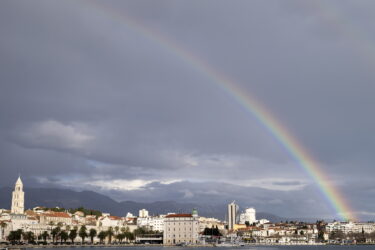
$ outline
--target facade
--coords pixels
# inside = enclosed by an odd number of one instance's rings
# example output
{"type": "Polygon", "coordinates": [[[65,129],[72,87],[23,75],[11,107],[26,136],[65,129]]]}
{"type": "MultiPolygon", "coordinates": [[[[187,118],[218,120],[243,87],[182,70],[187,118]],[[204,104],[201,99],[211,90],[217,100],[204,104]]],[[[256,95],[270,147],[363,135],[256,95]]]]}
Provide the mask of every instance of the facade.
{"type": "Polygon", "coordinates": [[[171,245],[184,243],[189,244],[198,244],[199,238],[199,219],[197,214],[191,215],[193,214],[172,214],[165,217],[164,226],[163,243],[166,245],[171,245]]]}
{"type": "Polygon", "coordinates": [[[149,212],[145,209],[141,209],[140,211],[139,209],[139,217],[141,218],[145,218],[149,216],[149,212]]]}
{"type": "Polygon", "coordinates": [[[120,217],[114,216],[107,216],[99,218],[97,222],[98,226],[107,228],[112,227],[112,228],[117,227],[121,227],[125,225],[125,221],[120,217]]]}
{"type": "Polygon", "coordinates": [[[246,208],[244,212],[240,214],[240,220],[239,224],[245,224],[247,221],[250,224],[252,224],[256,222],[256,210],[253,208],[246,208]]]}
{"type": "Polygon", "coordinates": [[[224,223],[223,223],[219,220],[215,218],[213,218],[199,217],[200,232],[203,232],[205,228],[209,228],[216,227],[220,230],[224,230],[225,228],[224,223]]]}
{"type": "Polygon", "coordinates": [[[361,232],[367,233],[371,233],[375,232],[375,223],[362,223],[344,222],[331,222],[333,223],[328,223],[326,226],[326,231],[329,233],[341,231],[345,234],[352,233],[363,233],[361,232]]]}
{"type": "Polygon", "coordinates": [[[232,203],[228,204],[228,222],[228,230],[233,230],[236,223],[237,212],[238,210],[238,205],[233,201],[232,203]]]}
{"type": "Polygon", "coordinates": [[[12,198],[11,213],[14,214],[24,214],[24,199],[23,184],[20,177],[19,176],[16,182],[15,187],[15,188],[12,194],[12,198]]]}
{"type": "Polygon", "coordinates": [[[40,223],[46,225],[50,225],[48,224],[55,225],[59,224],[66,225],[71,225],[73,221],[72,216],[67,213],[63,212],[54,212],[50,211],[39,215],[40,217],[40,223]]]}
{"type": "Polygon", "coordinates": [[[141,217],[137,219],[137,225],[140,227],[145,227],[150,230],[162,232],[164,231],[164,222],[165,218],[163,217],[144,217],[146,218],[141,217]]]}

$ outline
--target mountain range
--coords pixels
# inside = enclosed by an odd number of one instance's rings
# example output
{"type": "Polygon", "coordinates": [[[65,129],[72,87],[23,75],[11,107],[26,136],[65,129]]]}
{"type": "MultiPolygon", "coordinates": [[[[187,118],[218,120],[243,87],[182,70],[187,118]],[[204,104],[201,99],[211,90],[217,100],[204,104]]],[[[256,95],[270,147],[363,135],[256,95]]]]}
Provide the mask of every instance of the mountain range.
{"type": "MultiPolygon", "coordinates": [[[[107,196],[91,191],[75,191],[66,189],[50,188],[25,188],[25,208],[28,209],[38,206],[53,207],[74,208],[83,207],[90,209],[94,209],[109,213],[113,215],[121,216],[125,216],[127,212],[137,215],[140,209],[147,209],[152,215],[165,214],[169,212],[186,213],[190,213],[193,208],[197,208],[200,216],[213,217],[224,220],[226,212],[226,204],[217,205],[189,203],[185,203],[173,201],[157,201],[148,203],[129,201],[123,201],[119,202],[107,196]]],[[[4,187],[0,189],[0,208],[10,209],[12,188],[4,187]]],[[[288,220],[268,213],[257,212],[257,218],[264,218],[274,222],[288,220]]]]}

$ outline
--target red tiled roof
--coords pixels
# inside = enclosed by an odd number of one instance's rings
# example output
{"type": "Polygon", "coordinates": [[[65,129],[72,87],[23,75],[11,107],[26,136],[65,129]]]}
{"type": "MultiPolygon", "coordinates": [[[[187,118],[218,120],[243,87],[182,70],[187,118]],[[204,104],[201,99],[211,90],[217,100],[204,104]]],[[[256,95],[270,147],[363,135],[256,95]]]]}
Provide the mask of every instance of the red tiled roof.
{"type": "Polygon", "coordinates": [[[169,214],[171,215],[167,215],[166,218],[183,217],[192,217],[192,215],[190,214],[169,214]]]}
{"type": "Polygon", "coordinates": [[[67,213],[63,212],[51,212],[43,214],[48,217],[54,217],[67,218],[71,218],[67,213]]]}
{"type": "Polygon", "coordinates": [[[109,219],[114,220],[121,220],[121,218],[117,216],[108,216],[109,219]]]}

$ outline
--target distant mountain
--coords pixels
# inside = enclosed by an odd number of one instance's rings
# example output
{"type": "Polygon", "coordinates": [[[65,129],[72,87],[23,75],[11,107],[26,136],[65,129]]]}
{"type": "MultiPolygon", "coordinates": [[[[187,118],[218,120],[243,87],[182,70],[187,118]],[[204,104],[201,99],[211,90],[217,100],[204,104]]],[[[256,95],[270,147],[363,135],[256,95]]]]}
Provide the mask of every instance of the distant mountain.
{"type": "MultiPolygon", "coordinates": [[[[203,216],[225,219],[226,209],[226,204],[218,205],[214,205],[187,203],[181,203],[173,201],[160,201],[149,203],[144,203],[129,201],[118,202],[104,195],[90,191],[83,191],[79,192],[65,189],[47,188],[25,188],[25,207],[28,208],[39,206],[53,207],[76,208],[81,206],[90,209],[94,209],[120,216],[125,216],[126,212],[130,212],[137,216],[139,210],[145,208],[152,214],[165,214],[169,212],[188,213],[194,208],[198,209],[199,214],[203,216]]],[[[5,187],[0,189],[0,207],[10,209],[11,199],[12,188],[5,187]]],[[[256,214],[258,218],[264,218],[274,222],[283,221],[288,220],[271,214],[261,212],[256,214]]]]}

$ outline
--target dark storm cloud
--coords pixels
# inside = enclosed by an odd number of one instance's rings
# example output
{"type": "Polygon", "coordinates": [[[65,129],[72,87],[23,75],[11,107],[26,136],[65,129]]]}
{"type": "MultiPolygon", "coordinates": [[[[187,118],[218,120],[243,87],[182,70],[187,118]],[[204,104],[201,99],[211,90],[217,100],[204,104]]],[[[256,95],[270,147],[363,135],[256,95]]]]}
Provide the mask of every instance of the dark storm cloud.
{"type": "MultiPolygon", "coordinates": [[[[262,206],[257,199],[283,204],[282,209],[291,201],[297,214],[309,206],[297,203],[305,195],[323,199],[306,174],[259,122],[203,74],[165,45],[159,43],[106,9],[113,8],[113,12],[131,17],[197,55],[219,71],[229,76],[254,95],[299,139],[318,161],[333,183],[343,188],[351,201],[359,203],[356,209],[364,214],[373,213],[373,202],[365,204],[369,193],[361,185],[363,178],[374,174],[375,118],[371,116],[375,93],[373,67],[375,60],[375,48],[371,31],[373,2],[353,5],[350,1],[323,2],[303,3],[299,1],[231,1],[105,1],[94,4],[83,1],[2,1],[0,11],[0,149],[1,183],[11,185],[20,171],[29,185],[55,185],[79,189],[92,188],[118,197],[127,196],[131,199],[145,196],[144,190],[159,190],[157,197],[161,199],[193,198],[208,189],[207,196],[222,193],[227,197],[236,197],[244,203],[262,206]],[[221,190],[215,182],[230,183],[235,179],[238,186],[221,190]],[[255,186],[263,189],[261,196],[247,195],[255,186]],[[350,182],[354,189],[348,192],[344,186],[350,182]],[[287,192],[300,194],[289,199],[287,192]]],[[[320,214],[333,213],[323,204],[320,214]]]]}

